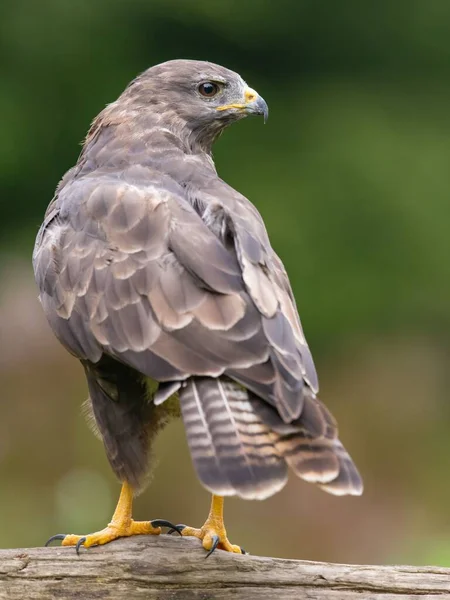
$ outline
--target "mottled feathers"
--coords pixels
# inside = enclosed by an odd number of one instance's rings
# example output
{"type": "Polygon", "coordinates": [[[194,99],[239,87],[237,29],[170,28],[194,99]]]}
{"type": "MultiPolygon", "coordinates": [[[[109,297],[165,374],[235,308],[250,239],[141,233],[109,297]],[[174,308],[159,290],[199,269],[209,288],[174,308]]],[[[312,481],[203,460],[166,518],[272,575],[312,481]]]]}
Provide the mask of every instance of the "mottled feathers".
{"type": "Polygon", "coordinates": [[[261,499],[278,491],[286,481],[288,466],[299,476],[334,494],[360,494],[363,488],[358,472],[338,439],[335,421],[316,396],[319,387],[312,358],[304,336],[286,271],[271,246],[261,217],[253,205],[218,177],[210,154],[211,144],[225,127],[242,116],[241,112],[218,111],[195,95],[196,82],[215,76],[228,82],[221,102],[231,102],[244,95],[245,84],[237,74],[216,65],[194,61],[174,61],[148,70],[95,120],[76,166],[68,172],[58,187],[36,241],[34,267],[43,307],[52,329],[64,346],[84,363],[92,410],[111,465],[119,478],[139,487],[146,471],[152,433],[161,426],[167,400],[177,391],[193,462],[202,483],[214,493],[261,499]],[[153,396],[145,392],[144,376],[161,384],[153,396]]]}

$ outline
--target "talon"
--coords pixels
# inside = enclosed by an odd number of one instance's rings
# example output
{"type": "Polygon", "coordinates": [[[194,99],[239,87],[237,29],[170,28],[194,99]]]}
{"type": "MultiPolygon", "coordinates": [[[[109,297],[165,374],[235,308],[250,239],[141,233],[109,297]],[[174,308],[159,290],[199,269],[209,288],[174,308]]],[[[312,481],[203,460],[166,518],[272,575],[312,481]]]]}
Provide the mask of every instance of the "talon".
{"type": "Polygon", "coordinates": [[[167,533],[173,532],[177,531],[181,536],[181,532],[179,528],[180,527],[179,525],[175,525],[170,522],[166,520],[160,519],[157,519],[150,521],[151,526],[156,528],[157,527],[167,527],[171,530],[167,533]]]}
{"type": "Polygon", "coordinates": [[[177,532],[181,535],[182,535],[182,531],[186,528],[186,525],[182,524],[177,524],[179,525],[173,525],[169,531],[166,533],[169,535],[174,534],[172,533],[177,532]]]}
{"type": "Polygon", "coordinates": [[[81,554],[80,553],[80,548],[86,541],[86,537],[84,536],[77,541],[75,548],[77,555],[81,554]]]}
{"type": "Polygon", "coordinates": [[[55,534],[47,540],[44,546],[44,547],[48,547],[51,542],[57,540],[65,540],[63,539],[67,536],[64,534],[55,534]]]}
{"type": "Polygon", "coordinates": [[[205,559],[206,558],[208,558],[217,548],[219,544],[220,540],[219,536],[217,535],[213,535],[212,538],[212,544],[211,548],[206,555],[205,559]]]}

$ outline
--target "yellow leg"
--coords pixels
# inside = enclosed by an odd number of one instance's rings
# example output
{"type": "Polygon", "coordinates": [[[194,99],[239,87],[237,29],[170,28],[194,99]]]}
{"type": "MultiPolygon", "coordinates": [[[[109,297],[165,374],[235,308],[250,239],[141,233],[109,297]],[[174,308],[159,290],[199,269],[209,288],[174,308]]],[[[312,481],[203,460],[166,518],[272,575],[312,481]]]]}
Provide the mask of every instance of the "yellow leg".
{"type": "MultiPolygon", "coordinates": [[[[105,544],[120,537],[126,537],[134,535],[147,534],[160,535],[162,526],[174,527],[168,522],[163,520],[143,521],[133,521],[132,514],[133,491],[129,483],[124,483],[122,487],[117,506],[111,521],[105,529],[91,534],[83,535],[78,535],[70,534],[68,535],[58,534],[49,539],[46,545],[56,539],[60,539],[63,546],[76,546],[77,554],[82,544],[86,547],[97,545],[105,544]]],[[[179,530],[176,526],[175,529],[179,530]]]]}
{"type": "Polygon", "coordinates": [[[227,537],[223,519],[223,512],[224,498],[220,496],[212,495],[211,506],[209,514],[207,519],[203,526],[199,529],[186,526],[178,526],[181,531],[181,536],[193,536],[199,538],[202,542],[204,549],[208,551],[207,558],[217,548],[231,552],[245,554],[245,551],[238,546],[230,543],[227,537]]]}

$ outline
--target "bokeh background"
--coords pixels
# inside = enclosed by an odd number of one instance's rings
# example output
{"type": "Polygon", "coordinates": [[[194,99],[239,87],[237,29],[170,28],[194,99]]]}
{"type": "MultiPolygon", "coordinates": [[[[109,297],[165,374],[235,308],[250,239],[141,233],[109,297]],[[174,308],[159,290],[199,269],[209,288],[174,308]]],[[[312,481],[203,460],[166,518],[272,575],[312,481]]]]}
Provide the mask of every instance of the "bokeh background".
{"type": "MultiPolygon", "coordinates": [[[[180,57],[207,59],[235,69],[266,98],[272,112],[267,125],[251,118],[229,130],[216,146],[215,159],[221,176],[252,200],[264,216],[274,246],[286,263],[321,380],[321,395],[338,419],[342,437],[365,478],[363,498],[334,498],[293,477],[281,493],[262,503],[231,499],[225,504],[229,538],[255,554],[347,562],[450,564],[450,335],[450,3],[446,0],[380,0],[371,3],[358,0],[279,0],[275,2],[243,0],[2,0],[0,7],[0,547],[38,546],[55,532],[85,533],[103,527],[109,519],[119,491],[99,441],[88,430],[79,408],[87,393],[81,368],[54,339],[40,309],[30,264],[35,235],[59,178],[75,162],[90,121],[138,73],[157,62],[180,57]]],[[[199,526],[207,514],[209,498],[194,476],[180,422],[164,431],[157,443],[158,464],[151,487],[136,501],[137,518],[164,518],[199,526]]]]}

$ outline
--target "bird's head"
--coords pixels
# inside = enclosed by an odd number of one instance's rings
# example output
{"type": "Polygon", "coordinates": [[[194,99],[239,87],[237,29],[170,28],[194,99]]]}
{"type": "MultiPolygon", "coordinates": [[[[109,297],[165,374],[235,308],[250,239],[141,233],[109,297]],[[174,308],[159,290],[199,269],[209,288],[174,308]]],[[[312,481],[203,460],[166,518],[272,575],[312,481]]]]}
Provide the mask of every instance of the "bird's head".
{"type": "Polygon", "coordinates": [[[158,124],[188,138],[191,146],[199,146],[208,151],[214,141],[228,125],[249,115],[262,115],[265,121],[268,116],[268,107],[264,99],[243,80],[237,73],[213,63],[191,60],[173,60],[155,66],[147,70],[131,83],[124,94],[134,105],[138,104],[143,115],[147,113],[157,120],[158,124]]]}

